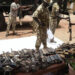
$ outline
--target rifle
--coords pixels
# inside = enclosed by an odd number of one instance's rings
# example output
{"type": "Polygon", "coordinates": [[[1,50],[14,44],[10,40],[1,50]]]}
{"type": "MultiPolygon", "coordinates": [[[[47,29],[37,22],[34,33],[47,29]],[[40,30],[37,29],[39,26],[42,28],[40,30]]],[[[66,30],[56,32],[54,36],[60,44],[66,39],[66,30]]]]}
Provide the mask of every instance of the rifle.
{"type": "Polygon", "coordinates": [[[58,17],[60,20],[63,19],[67,20],[69,23],[69,34],[70,32],[69,41],[73,40],[72,39],[72,25],[75,25],[75,23],[71,23],[71,21],[70,14],[68,10],[69,10],[71,9],[67,9],[67,4],[68,0],[61,0],[63,1],[58,0],[59,8],[60,6],[59,13],[59,14],[68,15],[68,17],[66,18],[62,17],[58,17]],[[60,4],[60,2],[61,2],[61,3],[60,4]]]}
{"type": "Polygon", "coordinates": [[[70,14],[69,17],[69,29],[70,35],[69,39],[71,42],[72,38],[72,25],[75,25],[75,23],[71,23],[70,14]]]}
{"type": "Polygon", "coordinates": [[[48,66],[47,61],[47,57],[45,56],[44,55],[42,50],[39,50],[41,59],[41,69],[43,69],[47,67],[48,66]]]}
{"type": "Polygon", "coordinates": [[[5,59],[2,64],[4,70],[9,72],[13,70],[13,69],[17,67],[15,62],[14,62],[12,58],[10,58],[9,53],[4,53],[4,57],[5,59]]]}

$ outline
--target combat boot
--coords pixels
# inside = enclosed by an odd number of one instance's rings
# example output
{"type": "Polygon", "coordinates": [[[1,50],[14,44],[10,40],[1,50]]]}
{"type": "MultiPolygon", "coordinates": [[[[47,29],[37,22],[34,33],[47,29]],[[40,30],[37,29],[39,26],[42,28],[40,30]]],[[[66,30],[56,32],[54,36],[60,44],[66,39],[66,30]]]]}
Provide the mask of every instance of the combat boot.
{"type": "Polygon", "coordinates": [[[50,41],[52,43],[56,43],[56,42],[53,37],[50,41]]]}
{"type": "Polygon", "coordinates": [[[8,35],[10,34],[6,34],[6,37],[10,36],[8,35]]]}
{"type": "Polygon", "coordinates": [[[15,32],[13,32],[13,35],[17,35],[17,33],[15,32]]]}

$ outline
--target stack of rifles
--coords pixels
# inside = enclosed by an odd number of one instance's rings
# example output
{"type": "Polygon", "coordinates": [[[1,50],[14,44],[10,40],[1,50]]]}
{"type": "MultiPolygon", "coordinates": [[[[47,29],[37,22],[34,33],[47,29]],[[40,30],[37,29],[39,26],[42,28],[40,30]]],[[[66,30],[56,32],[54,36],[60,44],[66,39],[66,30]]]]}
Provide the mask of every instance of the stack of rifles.
{"type": "Polygon", "coordinates": [[[0,55],[0,72],[5,72],[3,73],[7,72],[11,72],[12,71],[19,72],[17,71],[22,72],[28,73],[31,72],[35,72],[40,70],[45,69],[50,66],[54,64],[58,64],[63,62],[66,56],[67,59],[70,55],[75,55],[75,44],[64,44],[62,45],[58,48],[54,50],[51,48],[47,49],[47,50],[45,53],[43,50],[39,50],[37,53],[35,50],[31,49],[24,49],[17,51],[11,51],[11,53],[7,52],[8,53],[4,53],[0,55]]]}

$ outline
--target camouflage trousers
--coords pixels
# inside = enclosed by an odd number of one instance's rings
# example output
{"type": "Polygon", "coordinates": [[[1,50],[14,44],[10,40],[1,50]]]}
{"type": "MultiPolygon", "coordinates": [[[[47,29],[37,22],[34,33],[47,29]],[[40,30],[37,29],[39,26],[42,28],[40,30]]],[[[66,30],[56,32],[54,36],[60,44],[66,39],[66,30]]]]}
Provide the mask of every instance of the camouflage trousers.
{"type": "Polygon", "coordinates": [[[55,33],[55,30],[57,26],[57,19],[55,17],[55,19],[51,17],[50,18],[50,26],[49,26],[53,34],[55,33]]]}
{"type": "Polygon", "coordinates": [[[9,31],[12,24],[12,26],[13,33],[15,33],[16,21],[16,17],[14,17],[10,15],[9,16],[7,28],[7,33],[5,34],[9,34],[9,31]]]}
{"type": "Polygon", "coordinates": [[[47,46],[46,42],[47,38],[47,27],[45,26],[39,26],[37,32],[37,36],[36,45],[35,45],[37,50],[39,50],[39,48],[41,44],[41,42],[44,46],[45,49],[47,46]]]}

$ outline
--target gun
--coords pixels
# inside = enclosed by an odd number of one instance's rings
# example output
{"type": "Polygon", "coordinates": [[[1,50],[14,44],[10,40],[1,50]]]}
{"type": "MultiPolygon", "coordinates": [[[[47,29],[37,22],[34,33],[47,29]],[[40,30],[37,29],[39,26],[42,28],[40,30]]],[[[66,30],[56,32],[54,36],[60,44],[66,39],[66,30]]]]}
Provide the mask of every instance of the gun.
{"type": "Polygon", "coordinates": [[[59,13],[64,15],[68,15],[68,17],[67,18],[61,17],[58,18],[68,20],[69,24],[69,32],[70,34],[69,39],[71,42],[72,38],[72,25],[75,25],[75,23],[71,23],[70,15],[68,10],[71,10],[67,8],[67,4],[68,0],[61,0],[63,1],[58,0],[59,8],[60,6],[59,13]]]}
{"type": "Polygon", "coordinates": [[[33,56],[34,56],[37,67],[37,69],[41,69],[42,60],[40,52],[40,49],[38,52],[34,51],[33,56]]]}
{"type": "Polygon", "coordinates": [[[13,59],[9,57],[9,53],[4,53],[4,59],[5,59],[2,64],[3,68],[6,72],[10,72],[11,71],[15,68],[16,68],[16,64],[13,60],[13,59]]]}
{"type": "Polygon", "coordinates": [[[47,67],[48,66],[47,61],[47,59],[45,55],[44,57],[42,50],[39,50],[41,59],[41,69],[43,69],[47,67]]]}
{"type": "MultiPolygon", "coordinates": [[[[23,49],[22,51],[18,51],[19,57],[15,57],[18,59],[16,59],[16,63],[20,66],[19,70],[23,72],[30,72],[31,68],[30,67],[31,62],[29,53],[27,52],[28,51],[23,49]]],[[[15,59],[15,58],[14,57],[14,59],[15,59]]]]}
{"type": "Polygon", "coordinates": [[[61,57],[57,54],[56,53],[55,58],[57,61],[57,63],[61,63],[63,61],[61,57]]]}
{"type": "Polygon", "coordinates": [[[33,51],[28,51],[29,53],[31,62],[30,67],[32,72],[33,72],[37,71],[37,67],[35,59],[33,55],[33,51]]]}
{"type": "Polygon", "coordinates": [[[47,62],[49,66],[53,63],[51,58],[49,57],[51,56],[47,56],[47,62]]]}
{"type": "Polygon", "coordinates": [[[46,49],[48,53],[47,52],[46,56],[53,55],[55,54],[55,52],[53,48],[48,48],[46,49]]]}
{"type": "Polygon", "coordinates": [[[70,35],[69,39],[71,42],[72,38],[72,25],[75,25],[75,23],[71,23],[70,14],[69,16],[69,21],[68,19],[69,23],[69,31],[70,35]]]}

